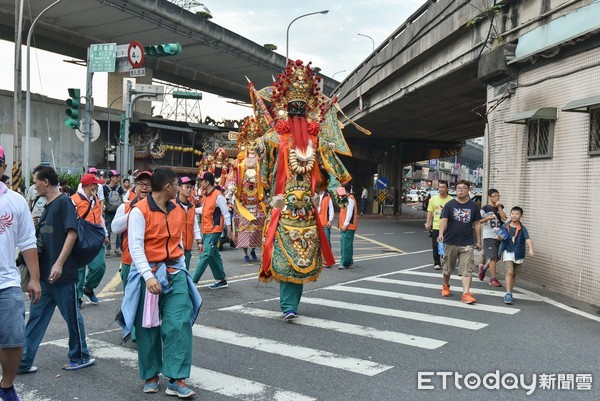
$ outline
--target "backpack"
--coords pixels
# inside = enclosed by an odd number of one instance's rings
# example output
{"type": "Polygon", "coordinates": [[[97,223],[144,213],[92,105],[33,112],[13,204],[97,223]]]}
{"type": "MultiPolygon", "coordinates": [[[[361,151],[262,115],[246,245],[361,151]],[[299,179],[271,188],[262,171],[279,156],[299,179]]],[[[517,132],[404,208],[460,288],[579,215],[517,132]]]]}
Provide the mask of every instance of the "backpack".
{"type": "Polygon", "coordinates": [[[107,198],[106,207],[106,211],[111,212],[113,212],[117,210],[119,206],[123,203],[122,197],[119,190],[122,188],[120,186],[116,186],[114,189],[109,186],[107,186],[109,190],[109,193],[107,198]]]}
{"type": "Polygon", "coordinates": [[[92,202],[90,201],[86,213],[77,220],[77,239],[74,245],[72,252],[76,260],[77,266],[82,267],[88,265],[98,254],[104,244],[105,236],[105,231],[103,227],[89,222],[85,219],[91,210],[92,202]]]}

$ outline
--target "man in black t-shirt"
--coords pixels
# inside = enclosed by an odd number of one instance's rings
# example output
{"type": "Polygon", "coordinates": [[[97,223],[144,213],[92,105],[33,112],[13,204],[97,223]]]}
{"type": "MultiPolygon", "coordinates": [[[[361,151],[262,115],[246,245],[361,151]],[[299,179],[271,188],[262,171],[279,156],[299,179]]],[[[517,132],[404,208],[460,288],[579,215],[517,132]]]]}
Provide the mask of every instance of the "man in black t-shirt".
{"type": "Polygon", "coordinates": [[[442,260],[443,276],[442,296],[447,297],[451,296],[449,282],[450,277],[456,266],[456,260],[459,259],[459,271],[462,275],[463,294],[461,299],[462,303],[472,304],[477,301],[470,292],[471,276],[474,269],[473,244],[477,250],[481,250],[481,238],[482,232],[480,222],[481,218],[480,209],[469,197],[470,182],[462,180],[458,182],[456,188],[457,193],[456,198],[446,203],[442,212],[440,222],[438,242],[444,242],[444,255],[442,260]],[[473,230],[477,238],[475,243],[473,236],[473,230]]]}
{"type": "Polygon", "coordinates": [[[18,373],[35,373],[38,369],[32,365],[36,354],[56,307],[58,307],[67,325],[69,333],[69,362],[62,368],[66,370],[74,370],[93,365],[95,361],[89,354],[87,347],[83,320],[77,300],[78,267],[71,252],[77,239],[77,216],[75,208],[70,198],[58,190],[58,176],[52,167],[38,166],[34,171],[33,178],[34,184],[39,194],[48,200],[39,219],[37,231],[40,268],[40,280],[42,295],[38,303],[31,305],[29,319],[26,326],[26,340],[18,373]]]}

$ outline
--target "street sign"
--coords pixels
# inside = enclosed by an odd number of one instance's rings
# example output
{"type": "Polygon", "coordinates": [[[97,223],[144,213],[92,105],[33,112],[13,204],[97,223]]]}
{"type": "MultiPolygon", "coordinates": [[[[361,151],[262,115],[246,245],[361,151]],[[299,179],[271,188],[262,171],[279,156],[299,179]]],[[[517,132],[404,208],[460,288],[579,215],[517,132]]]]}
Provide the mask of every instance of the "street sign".
{"type": "Polygon", "coordinates": [[[116,54],[116,43],[105,43],[103,44],[94,44],[90,45],[90,52],[89,50],[90,58],[88,68],[88,72],[92,73],[95,72],[115,72],[116,54]]]}
{"type": "Polygon", "coordinates": [[[142,44],[137,41],[132,41],[128,46],[127,54],[128,60],[130,64],[134,69],[138,69],[142,67],[145,59],[144,50],[142,44]]]}
{"type": "MultiPolygon", "coordinates": [[[[99,124],[96,120],[92,120],[90,141],[93,142],[98,139],[99,136],[101,132],[101,129],[99,124]]],[[[80,122],[80,129],[76,131],[76,135],[79,140],[84,141],[85,137],[85,128],[86,124],[84,119],[83,118],[80,122]]]]}
{"type": "Polygon", "coordinates": [[[382,177],[379,177],[376,182],[376,186],[380,189],[385,189],[389,186],[389,182],[386,178],[382,177]]]}
{"type": "Polygon", "coordinates": [[[145,68],[134,68],[129,71],[129,76],[132,77],[143,77],[146,75],[146,71],[145,68]]]}
{"type": "Polygon", "coordinates": [[[378,198],[380,202],[384,202],[385,201],[387,197],[385,192],[380,192],[378,198]]]}
{"type": "Polygon", "coordinates": [[[154,97],[139,98],[138,101],[163,101],[164,97],[164,86],[160,85],[136,84],[134,85],[135,93],[143,93],[147,94],[150,93],[154,93],[158,95],[154,97]]]}

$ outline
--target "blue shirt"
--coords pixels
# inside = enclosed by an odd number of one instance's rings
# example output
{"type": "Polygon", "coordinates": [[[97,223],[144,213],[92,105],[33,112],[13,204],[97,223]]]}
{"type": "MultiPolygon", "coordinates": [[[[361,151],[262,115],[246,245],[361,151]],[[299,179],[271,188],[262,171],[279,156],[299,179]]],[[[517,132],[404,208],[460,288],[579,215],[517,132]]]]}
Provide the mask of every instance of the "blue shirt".
{"type": "Polygon", "coordinates": [[[440,217],[441,219],[448,218],[446,229],[444,233],[444,244],[459,246],[466,246],[474,244],[473,226],[475,221],[481,220],[480,208],[470,199],[465,203],[461,203],[453,199],[445,204],[440,217]]]}
{"type": "MultiPolygon", "coordinates": [[[[43,212],[38,223],[38,236],[43,244],[40,251],[40,241],[38,241],[39,262],[40,272],[40,279],[47,281],[52,267],[60,255],[64,246],[68,232],[71,229],[77,232],[77,216],[75,207],[71,199],[66,194],[61,194],[51,202],[46,204],[43,212]]],[[[55,284],[73,283],[78,281],[78,267],[72,253],[64,262],[62,274],[55,284]]]]}

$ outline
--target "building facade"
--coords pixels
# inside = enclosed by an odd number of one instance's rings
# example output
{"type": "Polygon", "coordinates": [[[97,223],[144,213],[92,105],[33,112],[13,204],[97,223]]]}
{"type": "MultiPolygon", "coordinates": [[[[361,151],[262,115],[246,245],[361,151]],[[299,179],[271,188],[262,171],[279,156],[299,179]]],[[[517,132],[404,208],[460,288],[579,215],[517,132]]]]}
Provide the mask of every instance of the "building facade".
{"type": "MultiPolygon", "coordinates": [[[[600,196],[600,2],[581,1],[515,2],[508,13],[524,14],[524,3],[538,3],[538,16],[528,15],[533,21],[509,43],[516,45],[506,58],[505,79],[494,80],[488,75],[486,161],[485,188],[494,187],[500,191],[505,207],[521,206],[524,210],[523,221],[532,236],[536,255],[525,261],[524,277],[547,288],[594,305],[600,305],[600,268],[596,262],[600,257],[600,216],[593,208],[600,196]],[[540,8],[547,2],[547,11],[540,8]]],[[[528,20],[521,16],[523,26],[528,20]]]]}

